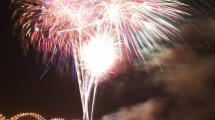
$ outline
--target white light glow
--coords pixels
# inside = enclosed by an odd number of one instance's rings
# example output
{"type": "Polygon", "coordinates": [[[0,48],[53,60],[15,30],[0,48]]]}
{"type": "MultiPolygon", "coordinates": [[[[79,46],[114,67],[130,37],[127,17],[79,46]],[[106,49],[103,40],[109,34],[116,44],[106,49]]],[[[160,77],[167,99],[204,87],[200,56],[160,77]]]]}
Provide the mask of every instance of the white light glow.
{"type": "Polygon", "coordinates": [[[116,48],[114,47],[113,38],[110,36],[106,34],[102,35],[97,36],[90,41],[87,45],[83,47],[81,54],[81,58],[84,64],[84,66],[91,74],[96,75],[100,75],[109,69],[110,69],[116,59],[116,48]]]}

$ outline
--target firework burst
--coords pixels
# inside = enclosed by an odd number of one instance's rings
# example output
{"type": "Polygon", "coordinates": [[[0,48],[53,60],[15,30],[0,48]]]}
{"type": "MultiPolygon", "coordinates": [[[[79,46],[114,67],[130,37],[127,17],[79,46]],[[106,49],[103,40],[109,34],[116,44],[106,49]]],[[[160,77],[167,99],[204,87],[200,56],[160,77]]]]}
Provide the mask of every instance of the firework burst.
{"type": "Polygon", "coordinates": [[[140,59],[144,61],[144,55],[152,52],[156,49],[160,49],[159,45],[161,40],[169,41],[179,33],[179,29],[177,27],[179,21],[183,20],[183,15],[187,13],[180,9],[186,5],[176,0],[13,0],[13,2],[17,7],[14,13],[15,18],[19,17],[16,24],[16,28],[21,25],[22,28],[20,32],[22,37],[24,47],[27,48],[32,45],[46,57],[50,58],[50,62],[57,59],[61,66],[67,66],[71,60],[75,59],[76,72],[77,72],[82,103],[83,111],[83,119],[86,120],[92,119],[94,101],[98,80],[103,79],[103,76],[108,74],[113,67],[116,60],[131,59],[129,55],[131,53],[140,59]]]}

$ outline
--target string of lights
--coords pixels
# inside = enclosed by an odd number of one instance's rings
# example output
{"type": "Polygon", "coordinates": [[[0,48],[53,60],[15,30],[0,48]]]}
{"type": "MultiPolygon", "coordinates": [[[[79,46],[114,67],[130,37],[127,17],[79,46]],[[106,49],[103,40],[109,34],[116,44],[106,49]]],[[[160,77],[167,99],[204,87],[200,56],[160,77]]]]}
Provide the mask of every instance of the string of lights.
{"type": "MultiPolygon", "coordinates": [[[[45,118],[39,114],[31,112],[27,112],[29,113],[20,113],[15,115],[8,119],[4,116],[5,115],[0,114],[0,120],[22,120],[23,118],[28,117],[35,118],[37,120],[49,120],[45,118]]],[[[49,119],[52,120],[66,120],[63,118],[51,118],[53,119],[49,119]]],[[[78,120],[77,118],[76,120],[78,120]]]]}

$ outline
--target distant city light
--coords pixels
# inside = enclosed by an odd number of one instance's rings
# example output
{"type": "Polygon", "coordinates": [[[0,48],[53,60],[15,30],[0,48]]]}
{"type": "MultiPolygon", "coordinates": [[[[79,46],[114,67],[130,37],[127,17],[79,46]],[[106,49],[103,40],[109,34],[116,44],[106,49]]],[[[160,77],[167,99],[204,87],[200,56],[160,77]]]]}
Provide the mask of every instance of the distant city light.
{"type": "MultiPolygon", "coordinates": [[[[4,114],[0,114],[0,120],[23,120],[23,118],[27,117],[31,117],[36,119],[37,120],[67,120],[63,118],[58,117],[60,118],[58,118],[46,119],[46,118],[36,113],[29,112],[27,113],[20,113],[15,115],[10,118],[9,119],[4,116],[2,115],[4,114]]],[[[79,119],[70,119],[73,120],[81,120],[79,119]]]]}

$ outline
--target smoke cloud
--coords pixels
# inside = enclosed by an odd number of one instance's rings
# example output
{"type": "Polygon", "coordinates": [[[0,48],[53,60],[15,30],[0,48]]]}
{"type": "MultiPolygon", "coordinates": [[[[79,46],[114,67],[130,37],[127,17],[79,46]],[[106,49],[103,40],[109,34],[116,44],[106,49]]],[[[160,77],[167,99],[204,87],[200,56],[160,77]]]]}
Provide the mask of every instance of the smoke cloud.
{"type": "MultiPolygon", "coordinates": [[[[215,76],[215,44],[215,34],[214,36],[215,28],[214,20],[209,19],[204,21],[194,21],[196,29],[192,29],[194,25],[184,25],[183,28],[182,33],[187,41],[177,48],[167,48],[168,55],[160,57],[159,58],[158,62],[160,66],[152,65],[146,69],[150,68],[150,73],[152,75],[139,73],[143,77],[136,77],[129,81],[140,79],[145,82],[124,82],[120,81],[114,83],[115,88],[120,88],[116,86],[119,85],[121,89],[117,89],[117,92],[113,93],[113,96],[117,96],[118,100],[124,94],[123,91],[127,90],[128,86],[133,86],[132,89],[128,89],[131,91],[136,88],[144,87],[146,89],[138,89],[137,95],[143,96],[144,100],[140,103],[139,103],[124,107],[120,107],[117,112],[102,116],[101,120],[214,120],[215,118],[215,76]],[[160,92],[157,92],[155,94],[147,95],[155,89],[160,92]],[[149,78],[151,82],[146,82],[149,78]],[[151,72],[152,70],[153,74],[151,72]]],[[[144,71],[144,66],[138,66],[138,70],[144,71]]]]}

